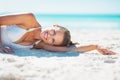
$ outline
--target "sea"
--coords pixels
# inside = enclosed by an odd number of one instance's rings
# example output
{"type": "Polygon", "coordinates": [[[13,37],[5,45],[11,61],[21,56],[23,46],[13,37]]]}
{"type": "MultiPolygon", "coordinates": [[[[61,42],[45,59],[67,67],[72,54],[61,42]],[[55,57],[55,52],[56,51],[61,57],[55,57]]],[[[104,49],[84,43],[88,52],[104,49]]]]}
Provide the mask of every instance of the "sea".
{"type": "MultiPolygon", "coordinates": [[[[48,14],[34,13],[35,16],[37,20],[42,26],[44,28],[48,27],[52,27],[55,23],[56,24],[63,26],[67,28],[71,31],[71,30],[75,31],[74,30],[80,31],[78,30],[118,30],[119,32],[120,28],[120,15],[106,15],[102,14],[92,15],[72,14],[48,14]]],[[[43,50],[39,49],[41,50],[32,49],[34,50],[24,48],[16,47],[17,46],[13,47],[14,52],[15,50],[15,55],[20,56],[28,56],[45,57],[57,56],[58,57],[79,56],[80,54],[73,52],[65,52],[68,54],[61,54],[58,52],[54,52],[54,55],[53,52],[51,52],[43,50]]],[[[6,39],[9,45],[12,47],[12,44],[13,46],[16,44],[13,44],[10,37],[9,34],[5,34],[8,38],[6,39]]],[[[9,28],[9,32],[13,33],[18,30],[16,30],[12,28],[11,31],[9,28]]],[[[9,15],[9,13],[0,13],[0,16],[7,15],[9,15]]],[[[17,35],[16,33],[16,37],[15,37],[15,33],[14,35],[13,38],[15,38],[18,36],[17,35]]]]}
{"type": "MultiPolygon", "coordinates": [[[[88,30],[112,30],[110,29],[115,30],[120,30],[120,14],[48,14],[34,13],[35,16],[37,20],[42,26],[43,28],[46,27],[50,27],[54,25],[55,24],[57,24],[65,27],[69,29],[78,29],[85,30],[83,29],[88,30]]],[[[6,13],[2,12],[1,14],[0,12],[0,15],[6,14],[10,14],[8,13],[6,13]]]]}
{"type": "Polygon", "coordinates": [[[68,28],[69,29],[78,29],[85,30],[83,29],[88,30],[110,30],[110,29],[114,30],[118,29],[116,30],[120,30],[120,15],[107,15],[101,14],[97,15],[99,14],[95,15],[89,15],[73,14],[35,14],[35,17],[36,15],[38,21],[42,26],[46,27],[53,26],[51,25],[57,24],[68,28]]]}

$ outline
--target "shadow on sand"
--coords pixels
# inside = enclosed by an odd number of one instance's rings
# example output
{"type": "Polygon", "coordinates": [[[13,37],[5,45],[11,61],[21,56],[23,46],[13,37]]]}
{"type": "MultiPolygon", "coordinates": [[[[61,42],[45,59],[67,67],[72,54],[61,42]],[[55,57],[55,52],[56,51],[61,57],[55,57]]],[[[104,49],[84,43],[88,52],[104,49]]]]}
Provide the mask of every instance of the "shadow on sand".
{"type": "MultiPolygon", "coordinates": [[[[13,55],[21,57],[25,57],[34,56],[39,58],[42,57],[73,57],[81,55],[79,54],[81,53],[73,52],[52,52],[40,49],[14,49],[14,50],[15,53],[10,55],[13,55]]],[[[4,53],[3,52],[3,54],[4,54],[4,53]]]]}

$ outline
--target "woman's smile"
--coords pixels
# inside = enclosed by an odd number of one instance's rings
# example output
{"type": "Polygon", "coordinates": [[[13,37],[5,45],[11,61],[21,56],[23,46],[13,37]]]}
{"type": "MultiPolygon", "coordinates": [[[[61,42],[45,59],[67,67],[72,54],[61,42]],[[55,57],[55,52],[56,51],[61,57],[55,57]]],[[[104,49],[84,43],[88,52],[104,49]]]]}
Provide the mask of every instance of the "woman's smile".
{"type": "Polygon", "coordinates": [[[48,32],[44,31],[42,34],[42,38],[45,40],[47,40],[48,36],[48,32]]]}
{"type": "Polygon", "coordinates": [[[44,32],[44,37],[47,41],[48,36],[48,32],[44,32]]]}
{"type": "Polygon", "coordinates": [[[44,39],[47,40],[55,34],[52,30],[46,30],[48,31],[43,31],[43,33],[42,34],[44,39]]]}
{"type": "Polygon", "coordinates": [[[57,45],[61,44],[63,40],[64,34],[60,29],[56,28],[57,29],[51,29],[43,30],[40,35],[42,39],[45,43],[53,45],[57,45]]]}

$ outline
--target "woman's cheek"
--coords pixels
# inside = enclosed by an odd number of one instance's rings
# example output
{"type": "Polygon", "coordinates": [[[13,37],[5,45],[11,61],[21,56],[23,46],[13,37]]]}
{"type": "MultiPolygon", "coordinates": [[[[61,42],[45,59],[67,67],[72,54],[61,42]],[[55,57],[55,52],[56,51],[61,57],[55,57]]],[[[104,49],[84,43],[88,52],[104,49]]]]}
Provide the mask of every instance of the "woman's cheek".
{"type": "Polygon", "coordinates": [[[50,38],[48,41],[48,44],[52,44],[52,40],[50,38]]]}

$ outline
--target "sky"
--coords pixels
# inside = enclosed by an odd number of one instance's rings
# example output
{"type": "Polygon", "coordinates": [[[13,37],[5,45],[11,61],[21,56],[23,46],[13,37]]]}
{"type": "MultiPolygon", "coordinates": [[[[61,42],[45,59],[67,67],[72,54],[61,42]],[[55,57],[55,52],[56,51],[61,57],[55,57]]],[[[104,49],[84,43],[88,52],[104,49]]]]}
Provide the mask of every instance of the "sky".
{"type": "Polygon", "coordinates": [[[41,13],[50,14],[120,14],[120,0],[0,0],[0,12],[37,12],[43,14],[41,13]]]}

